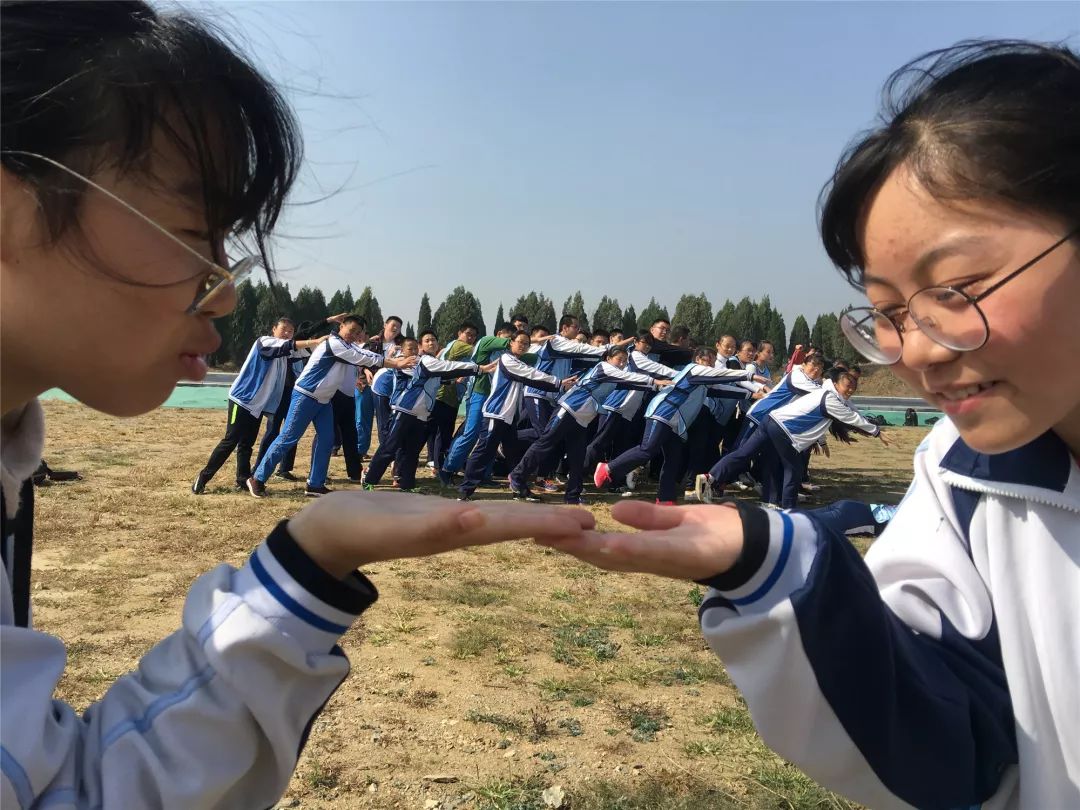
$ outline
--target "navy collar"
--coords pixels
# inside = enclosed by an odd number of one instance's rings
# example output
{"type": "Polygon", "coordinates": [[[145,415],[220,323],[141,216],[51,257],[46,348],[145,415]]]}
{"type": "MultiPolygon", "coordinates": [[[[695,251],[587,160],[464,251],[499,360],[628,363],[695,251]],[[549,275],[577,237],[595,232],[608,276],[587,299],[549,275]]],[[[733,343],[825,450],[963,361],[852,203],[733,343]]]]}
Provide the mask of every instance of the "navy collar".
{"type": "Polygon", "coordinates": [[[1014,450],[999,454],[990,455],[974,451],[959,437],[940,462],[940,468],[962,475],[984,481],[1037,487],[1063,493],[1069,480],[1071,465],[1071,455],[1065,443],[1051,430],[1028,444],[1014,450]]]}

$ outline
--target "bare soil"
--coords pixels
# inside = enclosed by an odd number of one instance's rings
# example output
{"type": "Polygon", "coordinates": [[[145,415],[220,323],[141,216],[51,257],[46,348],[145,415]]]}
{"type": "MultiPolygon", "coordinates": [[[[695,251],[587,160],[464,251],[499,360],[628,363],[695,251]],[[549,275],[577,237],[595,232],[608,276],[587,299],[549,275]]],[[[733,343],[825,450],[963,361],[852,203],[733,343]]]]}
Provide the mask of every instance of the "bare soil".
{"type": "MultiPolygon", "coordinates": [[[[704,646],[694,618],[702,590],[689,583],[605,573],[524,541],[429,559],[381,564],[368,570],[382,598],[342,639],[354,670],[318,719],[282,806],[321,808],[541,808],[547,787],[565,790],[564,806],[578,808],[850,807],[765,749],[720,663],[704,646]]],[[[199,498],[188,487],[224,430],[224,413],[166,408],[137,419],[111,419],[77,405],[49,401],[47,458],[54,467],[80,470],[86,480],[39,489],[33,579],[35,624],[65,641],[70,657],[56,696],[83,710],[152,645],[178,626],[185,592],[198,575],[222,561],[239,566],[274,524],[303,506],[302,484],[273,483],[271,499],[257,500],[232,490],[233,472],[226,466],[199,498]]],[[[912,452],[926,430],[896,429],[899,448],[865,440],[812,462],[821,504],[843,496],[896,503],[909,483],[912,452]]],[[[601,526],[611,526],[609,501],[592,505],[601,526]]],[[[343,461],[333,459],[330,483],[345,486],[343,461]]],[[[306,438],[298,452],[298,473],[304,473],[310,445],[306,438]]],[[[420,485],[438,495],[437,482],[424,477],[420,485]]]]}

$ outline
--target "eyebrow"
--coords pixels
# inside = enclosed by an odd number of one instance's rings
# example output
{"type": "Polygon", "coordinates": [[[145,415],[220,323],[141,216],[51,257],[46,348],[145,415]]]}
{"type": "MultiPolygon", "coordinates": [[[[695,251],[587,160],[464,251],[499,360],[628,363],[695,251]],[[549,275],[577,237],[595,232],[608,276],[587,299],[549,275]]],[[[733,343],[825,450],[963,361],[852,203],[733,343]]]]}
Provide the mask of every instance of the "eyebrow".
{"type": "MultiPolygon", "coordinates": [[[[942,260],[951,256],[970,253],[972,248],[985,245],[987,237],[969,234],[948,238],[942,243],[924,252],[912,267],[911,274],[916,277],[923,276],[935,265],[942,260]]],[[[863,278],[863,285],[877,284],[891,287],[897,289],[892,280],[866,273],[863,278]]]]}

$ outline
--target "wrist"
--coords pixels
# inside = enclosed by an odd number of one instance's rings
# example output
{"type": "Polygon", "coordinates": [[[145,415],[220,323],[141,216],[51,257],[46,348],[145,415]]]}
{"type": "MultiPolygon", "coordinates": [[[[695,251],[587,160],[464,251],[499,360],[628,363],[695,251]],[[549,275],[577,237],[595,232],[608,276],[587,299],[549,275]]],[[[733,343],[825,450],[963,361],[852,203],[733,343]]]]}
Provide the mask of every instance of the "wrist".
{"type": "Polygon", "coordinates": [[[320,508],[321,501],[300,511],[289,520],[289,532],[299,547],[321,568],[336,579],[343,579],[367,561],[359,557],[354,550],[339,542],[333,526],[323,519],[325,510],[320,508]]]}

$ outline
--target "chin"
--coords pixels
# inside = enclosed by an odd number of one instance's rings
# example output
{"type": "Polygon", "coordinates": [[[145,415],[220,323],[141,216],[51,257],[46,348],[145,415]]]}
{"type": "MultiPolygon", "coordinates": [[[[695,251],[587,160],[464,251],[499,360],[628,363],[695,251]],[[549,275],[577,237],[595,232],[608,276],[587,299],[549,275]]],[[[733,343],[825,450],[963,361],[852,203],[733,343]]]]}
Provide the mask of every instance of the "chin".
{"type": "Polygon", "coordinates": [[[114,417],[134,417],[153,411],[164,403],[175,387],[174,381],[155,385],[148,383],[138,386],[117,386],[109,390],[80,391],[68,390],[67,392],[84,404],[93,409],[114,417]]]}
{"type": "Polygon", "coordinates": [[[1008,452],[1028,444],[1046,432],[1050,427],[1035,425],[1020,414],[998,415],[994,418],[974,420],[969,424],[965,424],[965,420],[953,418],[953,423],[960,433],[961,437],[967,445],[977,452],[992,455],[1008,452]]]}

